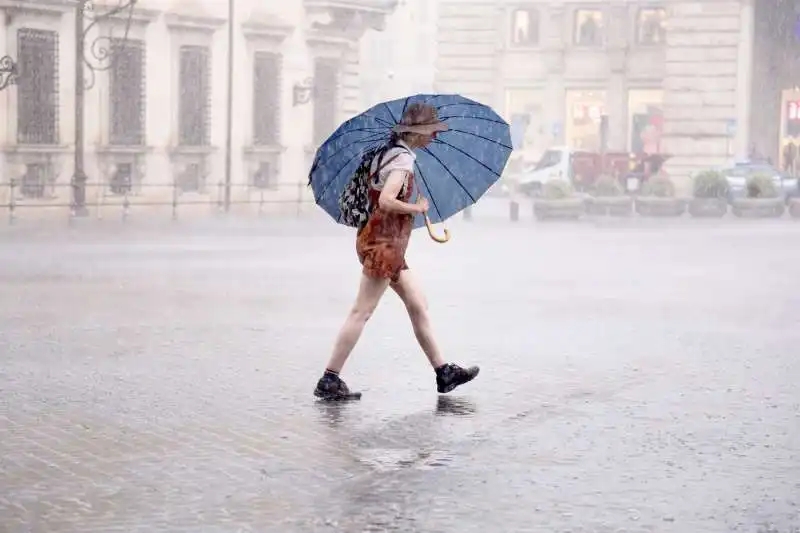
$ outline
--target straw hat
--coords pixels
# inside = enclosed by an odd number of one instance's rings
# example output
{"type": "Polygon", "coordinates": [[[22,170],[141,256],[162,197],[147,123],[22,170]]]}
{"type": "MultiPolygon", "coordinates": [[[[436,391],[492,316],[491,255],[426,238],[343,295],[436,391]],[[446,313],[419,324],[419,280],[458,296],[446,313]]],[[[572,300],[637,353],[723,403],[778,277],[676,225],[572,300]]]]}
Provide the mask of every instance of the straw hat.
{"type": "Polygon", "coordinates": [[[420,103],[414,103],[407,107],[399,124],[393,127],[393,131],[397,133],[411,132],[426,135],[430,135],[436,132],[445,131],[449,129],[447,125],[439,120],[436,109],[431,105],[420,103]]]}

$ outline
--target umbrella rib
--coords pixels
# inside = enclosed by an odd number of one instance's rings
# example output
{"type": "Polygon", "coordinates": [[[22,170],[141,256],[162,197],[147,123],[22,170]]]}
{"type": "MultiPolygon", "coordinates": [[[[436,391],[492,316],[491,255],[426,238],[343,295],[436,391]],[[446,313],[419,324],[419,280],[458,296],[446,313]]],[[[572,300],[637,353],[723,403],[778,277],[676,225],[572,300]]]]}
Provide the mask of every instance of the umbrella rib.
{"type": "Polygon", "coordinates": [[[383,106],[386,107],[386,108],[389,113],[389,114],[394,122],[397,123],[399,122],[395,117],[391,110],[391,108],[389,107],[387,102],[383,102],[383,106]]]}
{"type": "MultiPolygon", "coordinates": [[[[354,141],[349,144],[343,146],[325,159],[332,159],[336,157],[339,153],[348,148],[361,143],[376,141],[380,141],[384,134],[383,131],[381,134],[373,133],[358,141],[354,141]]],[[[318,162],[317,165],[313,167],[310,172],[311,174],[319,164],[318,162]]]]}
{"type": "Polygon", "coordinates": [[[450,147],[458,151],[479,164],[492,173],[497,176],[500,177],[499,173],[492,169],[484,163],[463,150],[455,146],[440,139],[435,139],[433,143],[440,143],[450,147]]]}
{"type": "Polygon", "coordinates": [[[463,130],[453,129],[449,129],[441,134],[453,132],[454,133],[461,133],[473,136],[478,138],[484,140],[491,142],[509,150],[513,150],[513,147],[507,145],[499,141],[489,138],[470,132],[463,130]]]}
{"type": "Polygon", "coordinates": [[[358,132],[362,131],[371,132],[370,135],[375,135],[386,132],[386,128],[380,128],[376,126],[375,127],[363,128],[357,128],[352,130],[348,130],[334,136],[327,140],[321,144],[329,144],[336,140],[341,138],[350,133],[358,132]]]}
{"type": "Polygon", "coordinates": [[[427,181],[424,177],[421,167],[417,166],[418,170],[422,181],[428,191],[430,198],[432,204],[439,218],[439,220],[443,221],[442,215],[435,200],[432,190],[429,185],[427,181]]]}
{"type": "Polygon", "coordinates": [[[440,117],[440,120],[443,121],[451,119],[457,119],[480,120],[487,121],[507,126],[507,123],[505,121],[493,119],[485,117],[481,117],[469,116],[465,117],[459,116],[448,116],[446,117],[440,117]]]}
{"type": "MultiPolygon", "coordinates": [[[[457,97],[458,95],[449,94],[445,93],[441,93],[439,94],[435,94],[431,96],[424,101],[424,103],[428,104],[432,101],[438,98],[443,97],[452,97],[456,96],[457,97]]],[[[438,108],[442,107],[444,106],[436,106],[438,110],[438,108]]],[[[460,105],[458,104],[452,104],[455,105],[460,105]]]]}
{"type": "Polygon", "coordinates": [[[469,191],[463,184],[452,172],[443,162],[426,147],[422,149],[424,151],[436,160],[445,170],[456,182],[469,197],[474,204],[476,201],[475,199],[469,191]]]}
{"type": "MultiPolygon", "coordinates": [[[[452,103],[444,104],[436,108],[440,110],[448,107],[459,106],[467,106],[480,107],[487,108],[487,106],[483,104],[476,102],[461,102],[457,103],[452,103]]],[[[465,118],[473,118],[471,117],[462,117],[465,118]]]]}
{"type": "Polygon", "coordinates": [[[387,129],[383,127],[367,127],[363,128],[350,129],[333,136],[325,141],[323,144],[328,144],[350,133],[357,132],[374,132],[372,133],[383,132],[387,129]]]}
{"type": "Polygon", "coordinates": [[[403,109],[401,113],[401,117],[404,115],[407,108],[410,97],[407,97],[404,102],[403,109]]]}
{"type": "Polygon", "coordinates": [[[379,122],[381,122],[385,124],[389,127],[393,126],[393,124],[385,119],[382,118],[377,116],[372,115],[365,113],[364,113],[360,116],[371,118],[379,122]]]}
{"type": "MultiPolygon", "coordinates": [[[[358,152],[352,157],[344,164],[333,178],[326,183],[320,192],[316,201],[317,205],[318,204],[332,184],[336,181],[343,170],[357,157],[363,157],[364,151],[358,152]]],[[[363,139],[361,141],[357,141],[347,146],[354,146],[352,145],[358,144],[380,140],[380,137],[377,138],[363,139]]]]}

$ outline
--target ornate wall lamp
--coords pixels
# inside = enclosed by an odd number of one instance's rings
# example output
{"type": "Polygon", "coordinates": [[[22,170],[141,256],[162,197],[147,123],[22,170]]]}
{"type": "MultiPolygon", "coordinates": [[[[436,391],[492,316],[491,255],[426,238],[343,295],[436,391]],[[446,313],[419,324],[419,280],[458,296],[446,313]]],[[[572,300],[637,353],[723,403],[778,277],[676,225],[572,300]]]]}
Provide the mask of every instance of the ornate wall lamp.
{"type": "Polygon", "coordinates": [[[17,65],[10,56],[0,57],[0,91],[11,85],[15,84],[18,73],[17,65]]]}

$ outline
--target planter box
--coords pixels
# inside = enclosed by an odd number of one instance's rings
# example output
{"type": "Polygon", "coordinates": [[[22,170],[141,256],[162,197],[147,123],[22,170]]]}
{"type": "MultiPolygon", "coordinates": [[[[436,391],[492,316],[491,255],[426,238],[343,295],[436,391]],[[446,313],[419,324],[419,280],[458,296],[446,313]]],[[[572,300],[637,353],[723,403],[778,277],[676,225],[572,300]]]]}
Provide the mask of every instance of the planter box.
{"type": "Polygon", "coordinates": [[[629,196],[616,196],[614,197],[593,197],[589,199],[586,207],[589,214],[602,216],[606,215],[611,216],[628,216],[632,214],[633,208],[633,198],[629,196]]]}
{"type": "Polygon", "coordinates": [[[792,198],[789,202],[789,213],[792,218],[800,218],[800,198],[792,198]]]}
{"type": "Polygon", "coordinates": [[[694,198],[690,201],[688,209],[691,216],[704,218],[722,217],[728,212],[728,201],[724,198],[694,198]]]}
{"type": "Polygon", "coordinates": [[[686,203],[683,199],[671,197],[651,197],[644,196],[636,198],[635,202],[636,212],[642,216],[665,217],[677,217],[682,215],[686,209],[686,203]]]}
{"type": "Polygon", "coordinates": [[[581,198],[571,198],[551,200],[536,198],[533,202],[533,213],[536,218],[540,220],[551,219],[577,219],[585,214],[585,201],[581,198]]]}
{"type": "Polygon", "coordinates": [[[732,211],[735,216],[745,218],[780,218],[784,213],[786,207],[783,198],[737,198],[732,201],[732,211]]]}

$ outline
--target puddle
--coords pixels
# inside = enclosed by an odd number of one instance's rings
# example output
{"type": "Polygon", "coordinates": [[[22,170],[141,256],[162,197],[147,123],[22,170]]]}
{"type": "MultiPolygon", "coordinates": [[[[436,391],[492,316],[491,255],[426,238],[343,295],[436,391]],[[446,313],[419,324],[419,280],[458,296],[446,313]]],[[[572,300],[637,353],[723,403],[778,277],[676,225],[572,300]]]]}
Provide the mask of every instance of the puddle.
{"type": "Polygon", "coordinates": [[[422,450],[404,449],[372,448],[359,450],[357,454],[359,462],[379,472],[397,471],[405,469],[428,470],[450,466],[455,457],[452,453],[439,450],[422,450]]]}

